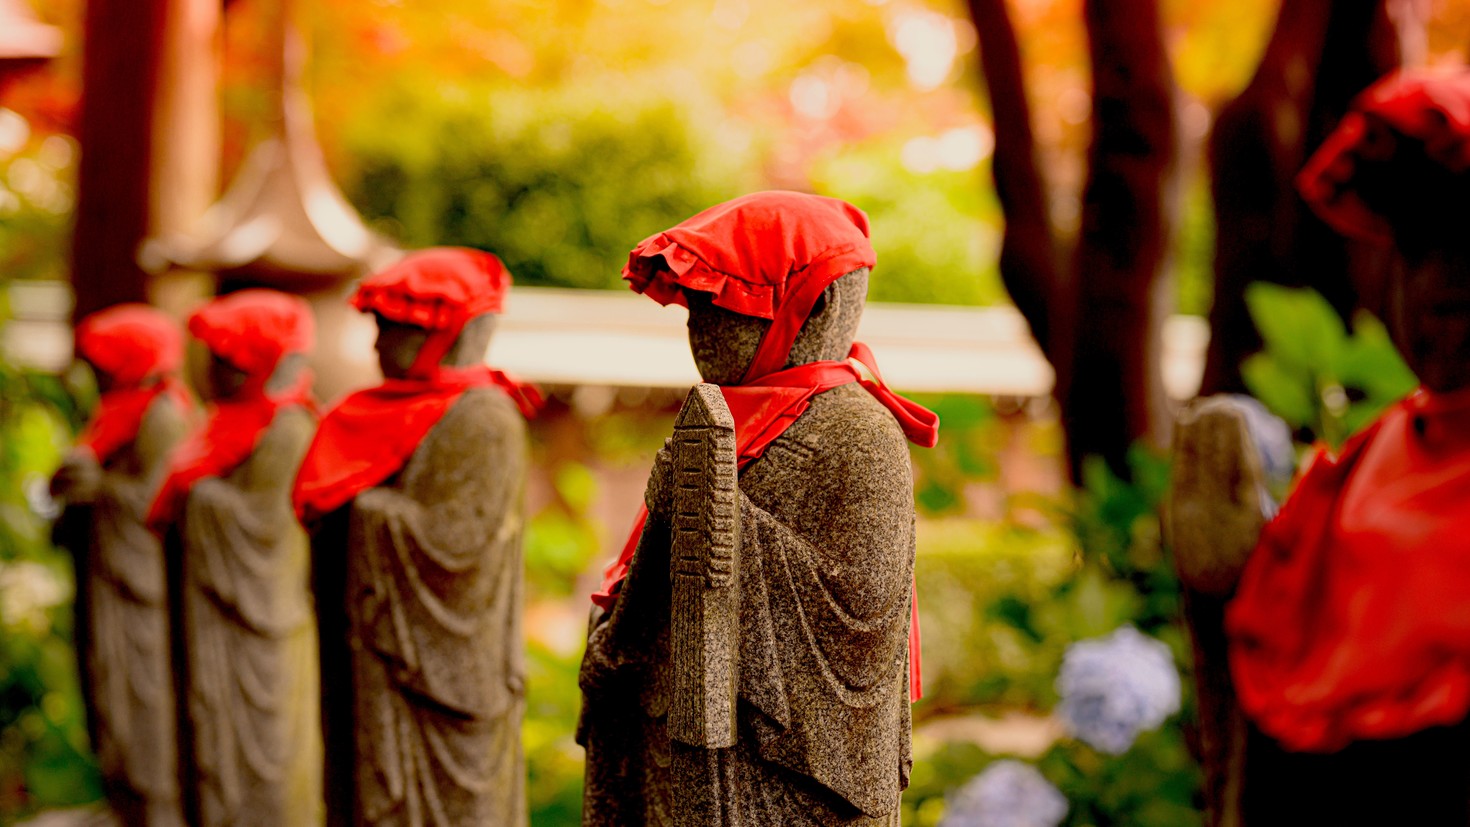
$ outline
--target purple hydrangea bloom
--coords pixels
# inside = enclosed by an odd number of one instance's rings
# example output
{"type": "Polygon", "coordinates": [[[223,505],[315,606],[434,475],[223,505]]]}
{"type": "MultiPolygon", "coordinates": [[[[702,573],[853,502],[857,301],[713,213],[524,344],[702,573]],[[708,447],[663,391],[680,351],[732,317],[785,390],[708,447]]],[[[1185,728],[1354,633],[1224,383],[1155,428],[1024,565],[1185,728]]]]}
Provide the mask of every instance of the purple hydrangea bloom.
{"type": "Polygon", "coordinates": [[[1105,753],[1122,754],[1130,748],[1139,733],[1157,728],[1180,708],[1180,678],[1170,650],[1162,642],[1141,633],[1131,626],[1125,626],[1107,636],[1073,643],[1066,652],[1056,686],[1062,700],[1056,712],[1070,734],[1105,753]]]}
{"type": "Polygon", "coordinates": [[[995,760],[962,787],[951,798],[938,827],[1057,827],[1067,815],[1068,807],[1065,797],[1033,766],[1016,760],[995,760]]]}

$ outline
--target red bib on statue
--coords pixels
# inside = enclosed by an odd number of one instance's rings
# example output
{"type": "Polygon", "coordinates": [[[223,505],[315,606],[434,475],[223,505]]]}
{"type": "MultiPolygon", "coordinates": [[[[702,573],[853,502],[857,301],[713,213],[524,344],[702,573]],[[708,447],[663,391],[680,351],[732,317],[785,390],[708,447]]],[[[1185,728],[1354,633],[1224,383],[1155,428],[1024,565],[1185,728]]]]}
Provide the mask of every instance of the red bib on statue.
{"type": "Polygon", "coordinates": [[[1470,456],[1470,392],[1441,396],[1421,391],[1388,410],[1377,423],[1347,443],[1338,457],[1322,456],[1312,463],[1275,519],[1265,529],[1227,613],[1231,666],[1242,707],[1262,730],[1296,751],[1332,751],[1352,741],[1401,737],[1434,726],[1459,723],[1470,710],[1470,456]]]}

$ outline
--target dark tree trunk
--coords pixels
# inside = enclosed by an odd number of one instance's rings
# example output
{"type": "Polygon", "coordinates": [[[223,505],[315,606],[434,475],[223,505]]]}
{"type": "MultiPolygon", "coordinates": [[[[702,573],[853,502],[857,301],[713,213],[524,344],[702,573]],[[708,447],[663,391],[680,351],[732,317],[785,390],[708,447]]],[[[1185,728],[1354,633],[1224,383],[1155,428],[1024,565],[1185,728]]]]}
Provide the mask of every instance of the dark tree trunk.
{"type": "Polygon", "coordinates": [[[969,0],[968,8],[977,31],[984,79],[989,95],[995,138],[992,167],[996,191],[1006,221],[999,259],[999,275],[1018,310],[1024,316],[1044,353],[1054,362],[1054,331],[1061,327],[1053,317],[1061,306],[1057,245],[1049,218],[1047,192],[1037,168],[1034,137],[1017,38],[1004,0],[969,0]]]}
{"type": "Polygon", "coordinates": [[[146,300],[146,276],[136,261],[137,248],[149,232],[154,119],[159,63],[163,48],[167,0],[90,0],[85,11],[83,89],[78,134],[81,150],[73,243],[73,283],[77,298],[76,319],[115,303],[146,300]]]}
{"type": "Polygon", "coordinates": [[[1209,145],[1216,215],[1215,298],[1210,317],[1212,333],[1201,394],[1244,391],[1239,364],[1261,345],[1244,304],[1244,289],[1252,280],[1314,287],[1347,318],[1358,305],[1379,310],[1382,278],[1387,261],[1384,255],[1362,244],[1345,240],[1316,217],[1299,197],[1293,184],[1296,173],[1342,117],[1353,97],[1400,61],[1399,37],[1387,8],[1398,0],[1295,0],[1283,3],[1277,23],[1258,70],[1244,91],[1220,111],[1209,145]]]}
{"type": "Polygon", "coordinates": [[[1175,156],[1174,91],[1155,0],[1085,0],[1084,11],[1089,37],[1093,78],[1093,135],[1089,155],[1089,175],[1083,192],[1081,225],[1074,260],[1074,340],[1069,354],[1057,354],[1058,361],[1071,357],[1070,382],[1058,388],[1073,469],[1087,456],[1101,455],[1117,473],[1127,476],[1126,455],[1130,444],[1147,437],[1164,438],[1169,420],[1161,370],[1162,324],[1171,309],[1172,292],[1163,272],[1166,259],[1173,160],[1175,156]]]}
{"type": "Polygon", "coordinates": [[[1090,0],[1085,7],[1093,66],[1093,135],[1080,231],[1069,278],[1057,264],[1067,258],[1049,221],[1046,188],[1038,167],[1016,36],[1004,0],[969,0],[968,7],[977,32],[996,136],[993,172],[1006,223],[999,267],[1004,284],[1057,374],[1055,394],[1061,407],[1072,473],[1076,478],[1083,456],[1102,455],[1115,470],[1126,475],[1127,447],[1146,435],[1161,440],[1167,432],[1167,413],[1159,361],[1162,323],[1169,309],[1170,292],[1163,271],[1166,255],[1168,194],[1175,142],[1172,81],[1154,0],[1090,0]]]}

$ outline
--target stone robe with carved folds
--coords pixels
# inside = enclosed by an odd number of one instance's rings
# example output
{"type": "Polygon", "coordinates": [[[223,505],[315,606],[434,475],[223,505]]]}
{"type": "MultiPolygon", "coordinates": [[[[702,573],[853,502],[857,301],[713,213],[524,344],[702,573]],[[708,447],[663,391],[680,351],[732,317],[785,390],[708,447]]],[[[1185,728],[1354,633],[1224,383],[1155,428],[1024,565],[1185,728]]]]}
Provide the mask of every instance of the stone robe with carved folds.
{"type": "Polygon", "coordinates": [[[281,408],[247,460],[226,476],[201,479],[189,492],[181,522],[183,638],[187,654],[187,698],[199,816],[201,825],[259,825],[263,827],[313,827],[321,822],[321,760],[317,644],[313,606],[309,590],[309,550],[306,535],[290,511],[290,483],[316,425],[313,415],[301,407],[281,408]]]}
{"type": "Polygon", "coordinates": [[[156,397],[144,414],[136,438],[107,460],[98,493],[90,503],[69,506],[57,525],[57,540],[70,547],[78,562],[78,642],[92,741],[111,806],[128,822],[147,825],[183,825],[179,789],[175,691],[163,545],[144,523],[158,475],[165,465],[168,452],[185,434],[188,423],[176,400],[167,394],[156,397]]]}
{"type": "Polygon", "coordinates": [[[912,480],[906,438],[891,413],[861,387],[851,383],[817,395],[806,412],[739,476],[738,627],[727,631],[738,640],[736,744],[726,749],[700,749],[670,739],[667,722],[671,702],[670,579],[670,524],[650,516],[615,606],[591,631],[580,680],[585,699],[579,737],[589,753],[583,824],[596,826],[713,824],[725,827],[899,824],[899,798],[911,770],[908,650],[914,547],[912,480]],[[711,808],[691,816],[691,804],[674,796],[693,788],[710,790],[711,808]]]}
{"type": "Polygon", "coordinates": [[[352,686],[341,691],[354,699],[356,823],[364,825],[502,825],[510,827],[527,823],[520,724],[524,706],[524,669],[520,622],[522,607],[522,509],[528,462],[524,421],[511,399],[496,387],[467,390],[423,439],[401,472],[386,485],[361,492],[351,504],[348,550],[324,548],[332,534],[318,536],[317,553],[321,565],[345,564],[352,686]]]}

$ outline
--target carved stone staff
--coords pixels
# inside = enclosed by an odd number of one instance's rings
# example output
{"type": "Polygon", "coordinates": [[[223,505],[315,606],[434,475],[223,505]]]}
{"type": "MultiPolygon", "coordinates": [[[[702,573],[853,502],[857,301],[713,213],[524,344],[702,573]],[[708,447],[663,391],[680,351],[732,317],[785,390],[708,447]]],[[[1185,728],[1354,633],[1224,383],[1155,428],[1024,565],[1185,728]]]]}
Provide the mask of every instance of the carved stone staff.
{"type": "Polygon", "coordinates": [[[673,501],[671,641],[673,688],[668,720],[670,738],[697,749],[680,757],[696,764],[676,774],[692,788],[679,791],[709,806],[688,808],[706,813],[700,824],[716,824],[722,808],[717,756],[698,751],[729,748],[736,744],[736,677],[738,673],[738,622],[739,618],[738,545],[739,515],[734,420],[717,386],[701,382],[691,391],[676,421],[673,441],[673,501]]]}
{"type": "Polygon", "coordinates": [[[669,716],[670,736],[684,743],[709,749],[726,748],[735,745],[735,679],[738,668],[738,639],[731,635],[738,621],[737,538],[739,517],[734,422],[717,386],[701,382],[690,393],[676,421],[674,442],[674,524],[672,566],[673,599],[671,625],[674,690],[669,716]]]}

